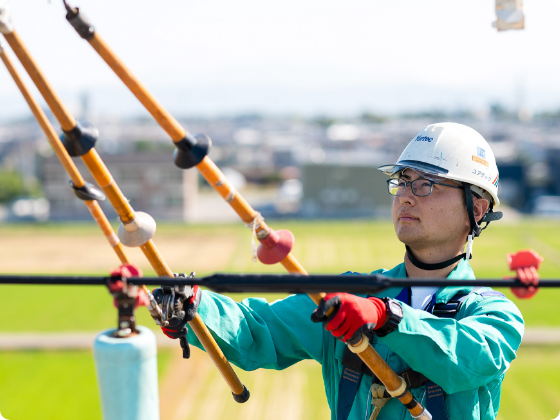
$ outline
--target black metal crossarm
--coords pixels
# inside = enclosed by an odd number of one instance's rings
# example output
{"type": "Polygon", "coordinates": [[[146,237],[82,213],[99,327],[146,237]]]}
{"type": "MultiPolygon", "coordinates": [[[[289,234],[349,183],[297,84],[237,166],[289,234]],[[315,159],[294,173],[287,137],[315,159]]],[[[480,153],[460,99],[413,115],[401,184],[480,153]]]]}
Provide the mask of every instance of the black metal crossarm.
{"type": "MultiPolygon", "coordinates": [[[[278,275],[264,274],[260,275],[246,274],[227,274],[219,273],[204,277],[196,278],[130,277],[125,280],[130,285],[172,286],[191,286],[198,285],[219,293],[313,293],[321,291],[325,292],[343,292],[359,294],[375,294],[392,287],[437,287],[460,286],[474,287],[483,286],[491,287],[524,288],[528,287],[518,280],[512,279],[478,279],[474,280],[413,278],[391,278],[381,275],[278,275]]],[[[60,276],[2,275],[0,279],[0,284],[53,285],[108,285],[115,278],[98,276],[60,276]]],[[[543,288],[553,288],[560,287],[560,279],[547,279],[539,282],[538,287],[543,288]]]]}

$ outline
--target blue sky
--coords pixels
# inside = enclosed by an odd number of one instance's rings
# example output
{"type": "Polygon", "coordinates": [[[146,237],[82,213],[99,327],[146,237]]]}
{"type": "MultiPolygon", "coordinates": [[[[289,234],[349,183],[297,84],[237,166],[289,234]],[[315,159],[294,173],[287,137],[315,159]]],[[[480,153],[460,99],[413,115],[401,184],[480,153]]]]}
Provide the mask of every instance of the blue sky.
{"type": "MultiPolygon", "coordinates": [[[[157,2],[142,0],[72,0],[92,21],[100,34],[136,74],[174,113],[184,115],[208,115],[242,112],[268,112],[316,114],[329,112],[347,114],[368,110],[387,114],[409,110],[444,108],[483,108],[495,100],[514,107],[522,99],[533,110],[560,108],[560,63],[555,40],[560,39],[560,0],[524,1],[528,8],[526,30],[498,33],[491,25],[495,17],[493,0],[287,0],[280,2],[267,2],[256,0],[216,1],[168,0],[157,2]]],[[[10,0],[15,27],[55,88],[71,106],[77,107],[79,93],[89,91],[95,112],[132,115],[142,113],[142,109],[85,41],[81,40],[65,20],[61,0],[10,0]]],[[[26,108],[7,72],[0,67],[0,119],[25,114],[26,108]]]]}

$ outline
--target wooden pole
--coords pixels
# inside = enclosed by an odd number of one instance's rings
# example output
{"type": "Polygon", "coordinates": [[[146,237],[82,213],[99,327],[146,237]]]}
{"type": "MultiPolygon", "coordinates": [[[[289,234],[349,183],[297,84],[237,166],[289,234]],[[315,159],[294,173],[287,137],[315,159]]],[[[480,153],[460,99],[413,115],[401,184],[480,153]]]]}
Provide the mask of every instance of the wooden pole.
{"type": "MultiPolygon", "coordinates": [[[[0,57],[20,90],[56,155],[69,176],[74,186],[80,188],[85,187],[85,181],[78,170],[68,153],[63,146],[54,129],[38,104],[32,96],[7,55],[4,50],[0,46],[0,57]]],[[[96,200],[84,201],[88,209],[122,264],[126,264],[130,263],[126,255],[118,237],[112,228],[107,218],[96,200]]]]}

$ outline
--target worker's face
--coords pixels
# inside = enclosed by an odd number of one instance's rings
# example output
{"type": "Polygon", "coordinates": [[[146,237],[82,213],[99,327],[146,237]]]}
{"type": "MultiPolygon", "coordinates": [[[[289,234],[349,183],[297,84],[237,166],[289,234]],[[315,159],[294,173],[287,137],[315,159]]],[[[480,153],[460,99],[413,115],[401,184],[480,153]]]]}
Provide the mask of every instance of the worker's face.
{"type": "MultiPolygon", "coordinates": [[[[414,249],[421,249],[444,245],[450,243],[464,243],[469,230],[469,223],[462,189],[455,188],[434,184],[430,195],[423,197],[413,195],[411,186],[407,185],[406,189],[402,195],[394,197],[392,209],[393,221],[396,233],[399,240],[414,249]]],[[[422,173],[418,173],[410,169],[406,169],[401,175],[401,178],[407,181],[413,181],[419,178],[423,178],[422,173]]],[[[431,175],[423,174],[430,179],[452,185],[459,185],[458,183],[431,175]]]]}

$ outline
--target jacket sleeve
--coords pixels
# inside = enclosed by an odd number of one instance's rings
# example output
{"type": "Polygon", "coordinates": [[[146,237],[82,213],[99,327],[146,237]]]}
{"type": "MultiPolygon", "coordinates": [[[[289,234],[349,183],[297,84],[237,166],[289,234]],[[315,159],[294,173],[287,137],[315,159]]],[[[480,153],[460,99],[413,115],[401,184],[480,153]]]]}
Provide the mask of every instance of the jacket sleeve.
{"type": "Polygon", "coordinates": [[[403,305],[404,316],[397,330],[380,339],[384,343],[396,353],[413,369],[420,372],[439,385],[449,394],[480,387],[488,383],[505,372],[515,357],[523,336],[524,328],[522,315],[516,306],[504,296],[483,297],[473,292],[461,309],[459,315],[463,315],[461,320],[440,318],[423,311],[413,309],[407,305],[403,305]]]}
{"type": "MultiPolygon", "coordinates": [[[[258,368],[284,369],[304,359],[314,359],[321,362],[323,333],[321,324],[312,324],[310,317],[315,305],[307,295],[292,295],[282,300],[270,303],[261,298],[248,298],[239,303],[228,297],[204,290],[198,312],[220,347],[230,362],[245,370],[254,370],[258,368]]],[[[197,347],[204,348],[189,328],[188,341],[197,347]]]]}

